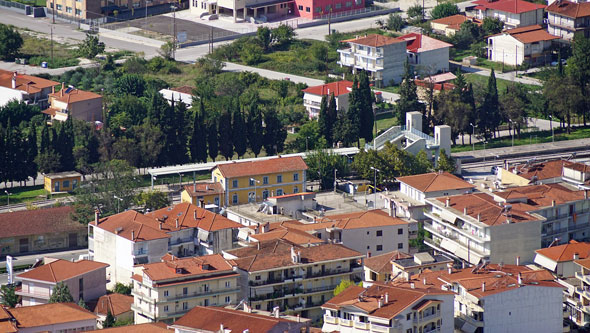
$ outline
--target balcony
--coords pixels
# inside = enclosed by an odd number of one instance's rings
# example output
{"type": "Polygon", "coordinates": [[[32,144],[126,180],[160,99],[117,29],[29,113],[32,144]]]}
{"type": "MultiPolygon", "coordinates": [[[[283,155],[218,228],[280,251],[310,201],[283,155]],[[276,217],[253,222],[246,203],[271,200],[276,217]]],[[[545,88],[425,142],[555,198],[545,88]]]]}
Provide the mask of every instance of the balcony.
{"type": "Polygon", "coordinates": [[[263,281],[248,281],[249,286],[254,287],[267,286],[275,284],[292,283],[304,280],[305,279],[316,279],[322,277],[327,277],[345,274],[349,274],[363,271],[363,267],[360,265],[351,265],[349,269],[329,270],[319,271],[315,272],[311,272],[311,274],[299,275],[286,278],[282,278],[282,277],[270,279],[263,281]]]}
{"type": "Polygon", "coordinates": [[[426,330],[426,329],[422,332],[427,333],[439,332],[441,331],[440,327],[437,327],[433,328],[429,330],[426,330]]]}
{"type": "Polygon", "coordinates": [[[352,321],[347,319],[339,318],[340,327],[341,326],[348,327],[352,327],[352,321]]]}
{"type": "MultiPolygon", "coordinates": [[[[443,219],[439,216],[434,213],[426,212],[424,215],[434,220],[448,228],[464,236],[472,239],[477,242],[487,242],[491,241],[490,235],[485,235],[481,236],[478,234],[474,234],[469,231],[470,230],[466,223],[462,221],[459,222],[463,224],[463,226],[457,225],[449,222],[443,219]]],[[[428,223],[427,221],[425,225],[428,223]]],[[[431,225],[433,223],[429,223],[431,225]]]]}
{"type": "Polygon", "coordinates": [[[200,291],[188,293],[184,294],[185,293],[180,293],[175,295],[171,295],[163,298],[167,301],[174,301],[184,299],[208,296],[220,295],[232,293],[238,293],[241,291],[238,289],[216,290],[212,290],[210,289],[206,291],[200,291]]]}
{"type": "Polygon", "coordinates": [[[590,285],[590,275],[586,275],[579,271],[576,271],[575,273],[575,277],[583,282],[588,285],[590,285]]]}
{"type": "Polygon", "coordinates": [[[370,328],[370,324],[368,323],[354,321],[353,325],[355,329],[365,330],[369,330],[370,328]]]}
{"type": "Polygon", "coordinates": [[[147,249],[142,249],[144,248],[136,250],[133,253],[134,256],[138,256],[147,255],[148,253],[147,249]]]}
{"type": "Polygon", "coordinates": [[[174,240],[170,240],[168,244],[168,246],[175,246],[184,244],[189,243],[193,244],[194,240],[193,238],[179,239],[181,238],[174,240]]]}
{"type": "Polygon", "coordinates": [[[422,318],[417,317],[413,319],[413,322],[416,323],[423,322],[427,322],[435,319],[440,317],[441,313],[440,311],[437,311],[421,317],[422,318]]]}
{"type": "Polygon", "coordinates": [[[335,317],[324,315],[324,323],[336,325],[338,325],[339,319],[338,317],[335,317]]]}
{"type": "Polygon", "coordinates": [[[22,296],[30,297],[40,299],[48,300],[50,297],[49,291],[48,290],[45,292],[37,292],[33,291],[33,292],[19,290],[15,292],[17,295],[22,296]]]}
{"type": "Polygon", "coordinates": [[[298,276],[293,276],[285,278],[282,277],[278,278],[268,279],[264,281],[250,281],[248,282],[249,286],[255,287],[272,285],[275,284],[292,283],[300,281],[305,277],[302,275],[296,275],[298,276]]]}
{"type": "Polygon", "coordinates": [[[370,326],[370,330],[371,332],[384,333],[390,333],[395,331],[393,328],[385,326],[374,324],[371,323],[370,326]]]}
{"type": "MultiPolygon", "coordinates": [[[[469,245],[462,241],[460,239],[457,235],[450,234],[448,235],[445,234],[437,228],[433,227],[431,223],[425,222],[424,225],[424,229],[440,237],[441,238],[453,243],[457,246],[462,248],[462,251],[475,253],[475,255],[484,257],[490,255],[490,251],[485,249],[481,250],[478,246],[478,242],[480,245],[482,240],[480,237],[480,242],[474,241],[469,245]]],[[[438,244],[432,247],[440,247],[440,244],[438,244]]],[[[448,248],[444,250],[449,251],[448,248]]],[[[427,241],[425,238],[425,242],[427,241]]]]}

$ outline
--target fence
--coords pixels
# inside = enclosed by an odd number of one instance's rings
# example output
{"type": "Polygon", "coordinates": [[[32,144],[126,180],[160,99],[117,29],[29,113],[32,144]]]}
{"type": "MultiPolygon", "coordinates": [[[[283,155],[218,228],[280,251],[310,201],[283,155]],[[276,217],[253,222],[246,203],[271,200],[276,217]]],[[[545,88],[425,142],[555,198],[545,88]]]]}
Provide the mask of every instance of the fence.
{"type": "Polygon", "coordinates": [[[8,1],[0,0],[0,6],[12,10],[16,12],[21,12],[19,13],[26,14],[25,9],[27,5],[20,3],[8,1]]]}
{"type": "Polygon", "coordinates": [[[379,11],[387,10],[386,8],[374,6],[369,6],[371,7],[367,7],[348,11],[336,12],[331,13],[322,15],[317,18],[317,19],[321,20],[334,19],[338,18],[364,14],[372,12],[379,11]]]}

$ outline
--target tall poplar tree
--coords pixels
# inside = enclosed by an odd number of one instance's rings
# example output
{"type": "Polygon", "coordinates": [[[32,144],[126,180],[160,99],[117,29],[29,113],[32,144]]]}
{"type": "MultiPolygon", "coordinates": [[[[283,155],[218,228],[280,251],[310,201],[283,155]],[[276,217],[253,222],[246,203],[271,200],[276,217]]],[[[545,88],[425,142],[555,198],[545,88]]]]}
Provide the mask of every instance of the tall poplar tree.
{"type": "Polygon", "coordinates": [[[214,161],[217,157],[219,153],[218,138],[218,126],[217,121],[213,116],[208,120],[207,129],[208,152],[210,158],[214,161]]]}
{"type": "Polygon", "coordinates": [[[256,158],[259,155],[263,144],[263,133],[262,118],[262,114],[256,103],[254,103],[249,106],[247,125],[247,131],[248,143],[256,158]]]}
{"type": "Polygon", "coordinates": [[[233,113],[232,130],[232,137],[234,149],[240,159],[246,152],[247,148],[247,134],[246,125],[243,114],[239,107],[236,107],[233,113]]]}
{"type": "Polygon", "coordinates": [[[193,162],[207,162],[207,133],[204,116],[205,112],[203,102],[204,101],[200,100],[198,109],[194,113],[193,129],[191,139],[190,148],[191,154],[191,158],[193,162]]]}
{"type": "Polygon", "coordinates": [[[332,142],[332,128],[335,123],[331,122],[328,108],[328,100],[326,96],[322,96],[318,118],[318,122],[320,134],[322,136],[325,138],[328,145],[331,146],[332,142]]]}
{"type": "Polygon", "coordinates": [[[234,152],[233,149],[232,134],[231,111],[227,109],[222,111],[219,121],[218,134],[219,132],[219,148],[221,155],[225,157],[226,160],[230,160],[232,157],[234,152]]]}

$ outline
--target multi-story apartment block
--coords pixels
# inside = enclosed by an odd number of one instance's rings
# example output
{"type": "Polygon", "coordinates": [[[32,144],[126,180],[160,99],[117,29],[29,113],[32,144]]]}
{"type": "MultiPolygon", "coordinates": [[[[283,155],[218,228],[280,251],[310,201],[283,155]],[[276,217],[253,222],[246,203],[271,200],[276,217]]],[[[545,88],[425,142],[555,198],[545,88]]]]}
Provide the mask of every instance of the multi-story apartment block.
{"type": "Polygon", "coordinates": [[[317,220],[313,223],[302,223],[295,221],[287,221],[282,223],[283,227],[305,231],[318,238],[327,242],[343,245],[350,249],[363,253],[381,254],[396,250],[404,252],[408,252],[408,223],[398,218],[388,216],[387,213],[381,210],[371,210],[360,212],[332,215],[317,220]]]}
{"type": "Polygon", "coordinates": [[[580,269],[577,266],[574,262],[576,260],[581,260],[590,257],[590,243],[582,242],[571,240],[569,243],[536,250],[534,262],[538,265],[553,273],[557,277],[566,279],[569,278],[574,277],[574,273],[580,269]]]}
{"type": "Polygon", "coordinates": [[[427,288],[437,288],[455,292],[455,298],[454,314],[455,318],[455,329],[464,332],[563,332],[563,301],[562,286],[555,281],[553,275],[545,270],[535,270],[526,266],[486,264],[474,267],[457,270],[449,266],[446,271],[428,272],[413,277],[410,281],[398,281],[393,284],[402,286],[413,285],[418,289],[427,288]]]}
{"type": "Polygon", "coordinates": [[[363,273],[362,254],[338,244],[328,244],[306,247],[280,240],[273,240],[260,242],[253,246],[224,252],[225,258],[234,262],[240,275],[241,299],[247,299],[253,309],[272,311],[277,307],[280,312],[299,314],[305,318],[316,319],[321,316],[320,306],[333,296],[333,289],[343,280],[360,280],[363,273]]]}
{"type": "Polygon", "coordinates": [[[532,66],[546,65],[552,61],[551,52],[554,40],[559,39],[559,37],[550,34],[540,25],[534,25],[530,26],[522,27],[506,30],[501,33],[487,37],[487,55],[489,60],[515,66],[525,63],[532,66]]]}
{"type": "Polygon", "coordinates": [[[256,202],[260,198],[263,200],[271,196],[277,196],[294,193],[304,192],[306,187],[306,174],[307,166],[304,161],[300,156],[288,157],[282,157],[278,157],[254,161],[236,162],[217,165],[212,172],[212,180],[221,184],[224,190],[225,196],[224,206],[236,205],[251,202],[256,202]]]}
{"type": "MultiPolygon", "coordinates": [[[[186,8],[186,1],[158,0],[102,0],[98,1],[88,0],[46,0],[46,6],[49,10],[55,8],[55,14],[81,20],[101,18],[104,16],[109,16],[121,14],[127,12],[140,11],[143,13],[148,8],[174,3],[181,8],[186,8]]],[[[168,11],[167,8],[163,11],[161,9],[158,13],[168,11]]]]}
{"type": "Polygon", "coordinates": [[[426,199],[432,208],[426,214],[431,220],[424,223],[424,229],[431,233],[432,239],[425,239],[426,244],[459,260],[472,264],[478,264],[483,260],[494,263],[507,262],[513,262],[516,256],[520,256],[524,262],[532,262],[535,250],[540,247],[542,223],[545,219],[540,215],[526,212],[522,207],[507,204],[503,205],[495,201],[491,195],[482,193],[426,199]]]}
{"type": "Polygon", "coordinates": [[[572,41],[574,36],[578,35],[586,38],[590,37],[590,3],[579,1],[558,0],[550,4],[546,9],[548,15],[547,22],[547,29],[550,34],[557,36],[566,41],[572,41]]]}
{"type": "Polygon", "coordinates": [[[221,306],[237,303],[239,291],[238,279],[239,275],[233,269],[232,265],[219,254],[214,254],[200,257],[178,258],[172,255],[167,255],[162,258],[162,262],[139,265],[134,268],[133,283],[133,290],[134,302],[132,306],[136,323],[159,321],[171,323],[186,313],[195,306],[221,306]]]}
{"type": "Polygon", "coordinates": [[[65,121],[70,116],[71,116],[77,119],[91,122],[98,121],[102,121],[102,96],[92,92],[84,91],[71,87],[65,87],[62,82],[62,89],[58,92],[54,92],[49,95],[49,99],[50,107],[41,112],[49,115],[52,120],[65,121]]]}
{"type": "Polygon", "coordinates": [[[359,333],[363,332],[372,333],[418,332],[426,333],[441,332],[453,333],[453,293],[436,288],[422,289],[386,285],[375,283],[366,289],[358,286],[351,286],[322,306],[324,312],[322,332],[359,333]]]}
{"type": "Polygon", "coordinates": [[[342,41],[349,44],[351,48],[339,49],[340,57],[339,65],[346,67],[351,67],[352,72],[356,74],[358,70],[366,70],[371,80],[379,87],[401,82],[404,71],[404,65],[406,61],[406,41],[401,39],[375,34],[370,35],[342,41]]]}
{"type": "Polygon", "coordinates": [[[478,0],[473,2],[475,6],[473,11],[468,11],[466,15],[482,20],[487,17],[495,18],[503,22],[506,28],[513,28],[534,25],[543,25],[544,11],[545,5],[530,2],[521,0],[494,0],[490,1],[486,0],[478,0]]]}
{"type": "Polygon", "coordinates": [[[15,72],[0,70],[0,106],[3,106],[13,100],[19,101],[24,101],[29,104],[34,104],[39,106],[43,111],[49,104],[48,99],[54,88],[60,84],[54,81],[43,79],[38,77],[21,74],[15,72]]]}
{"type": "Polygon", "coordinates": [[[577,269],[575,273],[574,290],[565,303],[566,305],[566,312],[570,320],[576,325],[580,327],[587,327],[590,323],[590,258],[574,260],[577,269]]]}
{"type": "Polygon", "coordinates": [[[95,299],[106,294],[106,268],[108,265],[100,262],[85,260],[75,262],[59,259],[54,259],[46,258],[44,265],[35,268],[18,275],[15,280],[22,282],[22,287],[16,294],[22,297],[22,305],[27,306],[41,304],[47,304],[55,286],[59,283],[63,283],[68,286],[70,292],[76,304],[81,299],[86,301],[95,299]]]}
{"type": "Polygon", "coordinates": [[[590,202],[587,191],[583,190],[579,190],[565,183],[553,184],[537,185],[515,188],[502,192],[493,193],[497,200],[503,201],[506,206],[510,205],[514,207],[520,206],[530,213],[542,216],[544,220],[542,225],[541,238],[541,248],[547,247],[552,244],[562,244],[567,243],[571,240],[582,240],[587,239],[590,235],[590,202]]]}
{"type": "Polygon", "coordinates": [[[413,255],[397,251],[394,251],[380,255],[374,256],[366,258],[364,263],[365,275],[365,281],[380,281],[385,282],[396,279],[404,279],[409,280],[413,275],[422,273],[425,270],[434,271],[444,270],[449,263],[453,263],[452,259],[444,255],[436,253],[432,255],[426,252],[416,253],[413,255]]]}
{"type": "Polygon", "coordinates": [[[448,72],[449,70],[449,50],[453,45],[425,35],[417,33],[410,33],[397,38],[407,41],[406,42],[407,60],[414,72],[418,73],[420,76],[425,77],[439,73],[448,72]]]}
{"type": "Polygon", "coordinates": [[[309,119],[316,119],[319,115],[322,98],[326,98],[326,102],[329,102],[332,95],[334,95],[336,103],[336,110],[344,112],[348,107],[348,98],[349,94],[352,90],[352,82],[344,80],[342,81],[333,82],[317,86],[309,87],[302,90],[304,92],[303,103],[308,113],[309,119]]]}

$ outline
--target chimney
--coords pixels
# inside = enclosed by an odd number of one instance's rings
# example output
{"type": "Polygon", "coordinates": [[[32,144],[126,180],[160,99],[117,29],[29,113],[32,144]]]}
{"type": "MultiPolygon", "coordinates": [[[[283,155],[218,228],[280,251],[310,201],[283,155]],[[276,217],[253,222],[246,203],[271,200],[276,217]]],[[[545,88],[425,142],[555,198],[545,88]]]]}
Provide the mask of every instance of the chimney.
{"type": "Polygon", "coordinates": [[[371,258],[371,252],[369,251],[367,251],[367,258],[371,258]]]}
{"type": "Polygon", "coordinates": [[[447,266],[448,274],[452,274],[452,270],[453,266],[452,263],[448,263],[447,266]]]}
{"type": "Polygon", "coordinates": [[[159,222],[159,230],[162,230],[162,227],[163,223],[161,222],[159,222]]]}
{"type": "Polygon", "coordinates": [[[179,222],[177,217],[175,221],[176,223],[176,228],[179,228],[179,222]]]}
{"type": "Polygon", "coordinates": [[[60,91],[61,97],[63,97],[63,95],[65,88],[65,84],[66,83],[62,82],[61,90],[60,91]]]}
{"type": "Polygon", "coordinates": [[[50,87],[52,88],[52,94],[56,93],[55,92],[55,86],[50,87]]]}
{"type": "Polygon", "coordinates": [[[426,279],[424,276],[423,281],[423,283],[426,287],[427,283],[426,279]]]}
{"type": "Polygon", "coordinates": [[[467,216],[467,207],[465,207],[463,212],[465,216],[466,214],[467,216]]]}
{"type": "Polygon", "coordinates": [[[573,254],[573,260],[579,260],[579,252],[578,254],[577,252],[573,254]]]}
{"type": "Polygon", "coordinates": [[[220,333],[224,333],[225,331],[223,323],[221,323],[220,326],[220,333]]]}
{"type": "Polygon", "coordinates": [[[584,199],[588,199],[588,194],[587,190],[584,190],[584,199]]]}
{"type": "Polygon", "coordinates": [[[378,308],[381,308],[382,307],[382,303],[383,301],[381,297],[378,301],[378,308]]]}
{"type": "Polygon", "coordinates": [[[520,271],[518,274],[518,285],[522,285],[522,277],[520,271]]]}
{"type": "Polygon", "coordinates": [[[131,232],[131,240],[134,241],[135,241],[135,233],[133,229],[131,232]]]}
{"type": "Polygon", "coordinates": [[[477,221],[480,222],[480,215],[478,212],[477,217],[477,221]]]}
{"type": "Polygon", "coordinates": [[[260,250],[260,243],[258,240],[257,245],[257,250],[260,250]]]}
{"type": "Polygon", "coordinates": [[[413,289],[415,289],[415,283],[413,282],[410,283],[410,288],[413,289]]]}
{"type": "Polygon", "coordinates": [[[482,282],[482,292],[485,292],[486,290],[486,283],[484,282],[482,282]]]}
{"type": "Polygon", "coordinates": [[[520,266],[520,256],[517,256],[516,259],[516,265],[519,266],[520,266]]]}
{"type": "Polygon", "coordinates": [[[194,221],[195,220],[197,220],[197,215],[196,208],[193,212],[194,221]]]}
{"type": "Polygon", "coordinates": [[[16,89],[16,83],[17,73],[16,70],[13,74],[12,79],[12,89],[16,89]]]}
{"type": "Polygon", "coordinates": [[[552,200],[552,207],[555,207],[556,205],[556,201],[554,200],[552,200]]]}
{"type": "Polygon", "coordinates": [[[449,207],[450,205],[450,198],[448,197],[447,196],[446,201],[445,207],[449,207]]]}
{"type": "Polygon", "coordinates": [[[98,209],[96,209],[95,212],[95,224],[98,225],[99,223],[99,219],[100,213],[98,209]]]}
{"type": "Polygon", "coordinates": [[[385,293],[385,303],[383,304],[388,304],[389,300],[389,296],[388,293],[385,293]]]}

